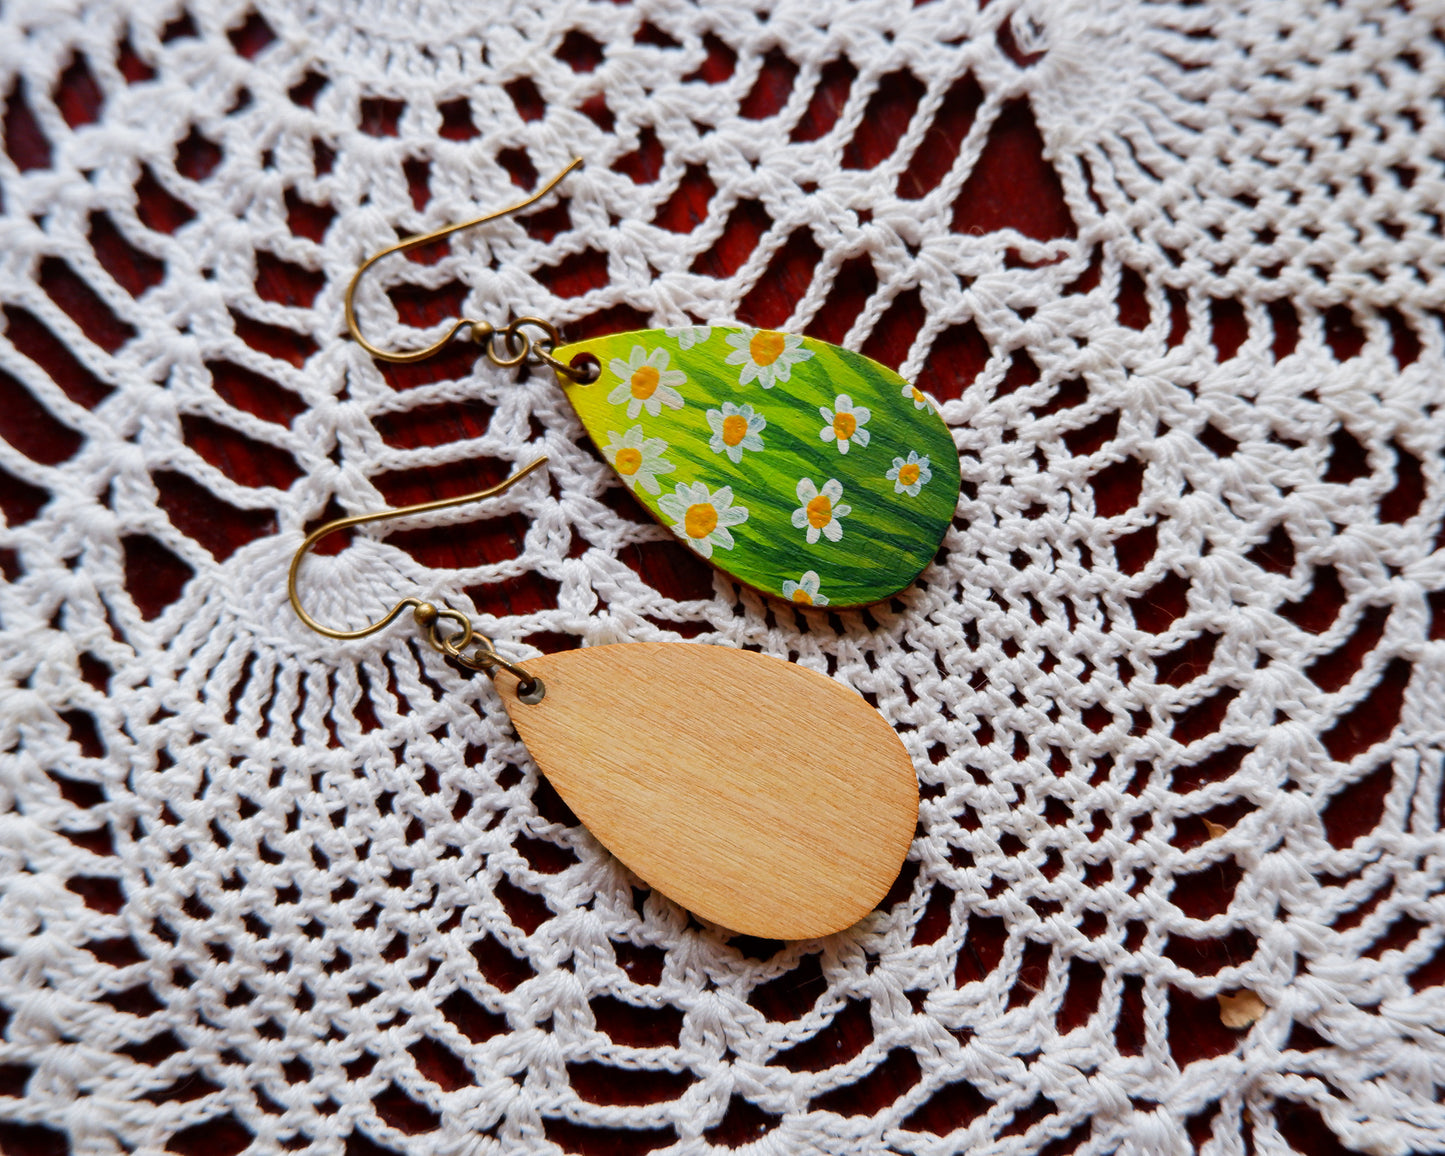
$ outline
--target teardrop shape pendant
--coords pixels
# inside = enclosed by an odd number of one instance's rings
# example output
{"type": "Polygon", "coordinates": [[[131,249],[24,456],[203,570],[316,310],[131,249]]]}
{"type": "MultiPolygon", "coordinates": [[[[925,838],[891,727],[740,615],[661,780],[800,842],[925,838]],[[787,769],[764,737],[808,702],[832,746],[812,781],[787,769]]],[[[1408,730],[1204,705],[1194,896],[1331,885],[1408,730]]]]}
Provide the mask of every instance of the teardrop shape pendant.
{"type": "Polygon", "coordinates": [[[558,348],[554,356],[565,365],[588,353],[600,363],[600,376],[588,385],[562,378],[562,386],[596,446],[648,511],[695,551],[741,582],[773,595],[808,604],[847,607],[879,602],[909,585],[935,555],[956,508],[961,476],[952,437],[931,402],[896,373],[863,356],[813,338],[731,325],[615,333],[558,348]]]}
{"type": "Polygon", "coordinates": [[[913,763],[892,727],[857,694],[814,671],[761,654],[716,646],[662,643],[629,643],[562,652],[527,660],[528,672],[545,683],[545,695],[532,705],[519,700],[514,679],[500,676],[495,685],[535,763],[594,836],[644,881],[689,910],[734,932],[776,939],[815,938],[848,927],[874,908],[897,876],[916,827],[919,795],[913,763]]]}

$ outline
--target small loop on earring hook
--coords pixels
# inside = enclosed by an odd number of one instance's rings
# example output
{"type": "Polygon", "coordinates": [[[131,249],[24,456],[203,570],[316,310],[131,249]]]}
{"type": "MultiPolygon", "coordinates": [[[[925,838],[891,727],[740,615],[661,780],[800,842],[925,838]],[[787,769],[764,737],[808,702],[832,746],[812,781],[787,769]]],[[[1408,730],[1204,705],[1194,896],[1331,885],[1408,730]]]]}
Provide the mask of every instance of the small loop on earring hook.
{"type": "Polygon", "coordinates": [[[335,532],[360,525],[434,512],[501,494],[548,461],[543,455],[495,486],[463,496],[348,517],[328,522],[308,535],[294,555],[288,572],[287,595],[294,611],[304,624],[327,638],[343,641],[359,640],[384,629],[410,607],[414,619],[436,649],[464,665],[492,676],[496,669],[504,669],[519,679],[518,698],[529,705],[540,701],[546,690],[542,683],[523,667],[498,656],[491,639],[478,633],[466,615],[449,607],[439,606],[415,597],[402,598],[383,617],[356,630],[341,630],[325,626],[310,615],[302,604],[296,584],[302,560],[320,540],[335,532]],[[439,625],[445,620],[455,623],[459,629],[445,635],[439,625]],[[474,642],[479,645],[470,656],[462,652],[474,642]]]}
{"type": "Polygon", "coordinates": [[[461,230],[484,224],[526,209],[547,195],[569,174],[584,163],[579,156],[528,197],[513,205],[470,220],[449,225],[427,233],[403,239],[374,253],[359,266],[348,285],[344,299],[344,314],[351,337],[372,357],[395,363],[410,364],[429,358],[445,347],[464,329],[469,329],[472,338],[482,344],[485,355],[495,364],[504,368],[515,367],[534,355],[568,378],[581,381],[576,372],[551,356],[550,349],[555,348],[559,340],[556,328],[549,323],[535,318],[519,318],[500,331],[486,321],[463,318],[455,320],[440,339],[425,347],[409,350],[385,350],[373,344],[361,333],[355,310],[355,296],[362,277],[375,264],[386,257],[437,241],[461,230]],[[551,346],[545,352],[517,328],[523,323],[539,327],[548,333],[551,346]],[[497,355],[496,336],[503,335],[503,355],[497,355]]]}

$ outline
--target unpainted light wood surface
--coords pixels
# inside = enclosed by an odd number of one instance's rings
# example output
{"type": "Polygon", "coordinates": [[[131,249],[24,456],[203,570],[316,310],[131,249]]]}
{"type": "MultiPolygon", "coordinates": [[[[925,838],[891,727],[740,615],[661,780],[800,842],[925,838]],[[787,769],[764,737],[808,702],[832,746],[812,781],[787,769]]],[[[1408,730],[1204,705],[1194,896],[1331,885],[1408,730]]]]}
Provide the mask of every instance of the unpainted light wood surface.
{"type": "Polygon", "coordinates": [[[897,876],[917,825],[918,787],[912,762],[894,730],[855,692],[811,670],[757,653],[707,645],[633,643],[563,652],[528,661],[527,668],[546,682],[546,697],[536,706],[519,703],[512,678],[500,674],[497,686],[521,737],[541,770],[596,837],[643,880],[699,916],[743,934],[780,939],[812,939],[850,926],[874,908],[897,876]]]}

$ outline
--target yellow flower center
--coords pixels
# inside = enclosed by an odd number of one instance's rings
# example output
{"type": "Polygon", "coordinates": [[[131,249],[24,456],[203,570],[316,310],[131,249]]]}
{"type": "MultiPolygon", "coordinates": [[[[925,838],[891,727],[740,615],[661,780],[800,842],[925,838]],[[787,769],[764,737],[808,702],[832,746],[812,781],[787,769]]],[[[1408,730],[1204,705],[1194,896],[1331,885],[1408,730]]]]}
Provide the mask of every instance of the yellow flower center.
{"type": "Polygon", "coordinates": [[[725,417],[722,424],[722,440],[726,446],[737,446],[748,433],[748,420],[742,416],[734,414],[725,417]]]}
{"type": "Polygon", "coordinates": [[[694,539],[706,538],[716,528],[718,521],[717,509],[710,503],[699,503],[688,506],[684,521],[686,533],[694,539]]]}
{"type": "Polygon", "coordinates": [[[638,470],[642,461],[642,455],[639,449],[627,447],[618,450],[615,463],[616,471],[625,476],[633,476],[638,470]]]}
{"type": "Polygon", "coordinates": [[[761,331],[754,334],[750,341],[750,352],[753,362],[760,367],[765,367],[774,363],[784,350],[786,344],[784,335],[771,331],[761,331]]]}
{"type": "Polygon", "coordinates": [[[903,486],[910,486],[914,484],[918,481],[920,474],[920,467],[918,464],[910,463],[902,466],[899,471],[898,480],[903,486]]]}
{"type": "Polygon", "coordinates": [[[813,598],[807,591],[800,587],[797,587],[791,596],[792,601],[800,604],[813,605],[813,598]]]}
{"type": "Polygon", "coordinates": [[[646,400],[651,397],[658,387],[660,379],[660,372],[651,365],[643,365],[633,372],[630,382],[632,396],[641,400],[646,400]]]}
{"type": "Polygon", "coordinates": [[[808,522],[814,528],[821,529],[832,521],[832,502],[827,496],[820,494],[808,502],[806,507],[808,522]]]}
{"type": "Polygon", "coordinates": [[[911,388],[912,398],[915,402],[921,405],[925,403],[927,399],[923,393],[915,387],[916,388],[911,388]]]}
{"type": "Polygon", "coordinates": [[[832,425],[837,439],[841,441],[849,439],[857,429],[857,420],[852,414],[840,412],[834,417],[832,425]]]}

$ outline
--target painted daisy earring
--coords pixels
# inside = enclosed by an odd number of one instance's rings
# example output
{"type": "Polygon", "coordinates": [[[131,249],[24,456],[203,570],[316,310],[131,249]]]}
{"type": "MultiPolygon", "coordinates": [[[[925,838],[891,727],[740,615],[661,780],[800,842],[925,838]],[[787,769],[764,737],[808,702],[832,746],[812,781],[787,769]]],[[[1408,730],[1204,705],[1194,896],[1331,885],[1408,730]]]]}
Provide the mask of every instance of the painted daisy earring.
{"type": "MultiPolygon", "coordinates": [[[[458,498],[343,518],[318,528],[301,543],[290,566],[287,592],[297,616],[310,628],[338,642],[360,639],[382,630],[407,611],[435,649],[465,667],[490,675],[518,733],[540,769],[594,835],[641,879],[698,915],[733,931],[767,938],[812,939],[848,927],[874,908],[896,878],[914,834],[918,810],[918,784],[910,758],[892,727],[856,693],[815,671],[752,651],[681,643],[628,643],[561,652],[517,663],[506,660],[461,612],[414,597],[403,598],[380,619],[352,631],[326,627],[305,611],[298,588],[302,561],[317,541],[338,530],[437,511],[497,495],[541,467],[542,457],[493,488],[458,498]],[[740,724],[746,727],[747,742],[723,741],[740,724]]],[[[742,520],[728,500],[702,483],[684,483],[688,494],[669,506],[697,541],[726,550],[742,520]]],[[[825,605],[816,572],[783,584],[795,601],[825,605]]],[[[639,461],[646,443],[618,448],[616,458],[639,461]]]]}
{"type": "Polygon", "coordinates": [[[519,318],[500,330],[483,321],[457,319],[440,340],[421,350],[387,351],[370,344],[360,333],[353,304],[360,277],[378,260],[532,206],[582,163],[579,158],[519,204],[393,244],[362,263],[345,294],[346,319],[353,338],[374,357],[397,362],[422,361],[465,330],[495,365],[512,366],[535,360],[550,366],[596,446],[644,507],[689,547],[737,580],[777,597],[795,599],[804,575],[812,575],[811,604],[845,608],[881,601],[910,585],[935,555],[956,508],[961,475],[951,434],[927,396],[889,369],[860,354],[809,337],[736,325],[704,325],[624,332],[563,345],[554,326],[538,318],[519,318]]]}

